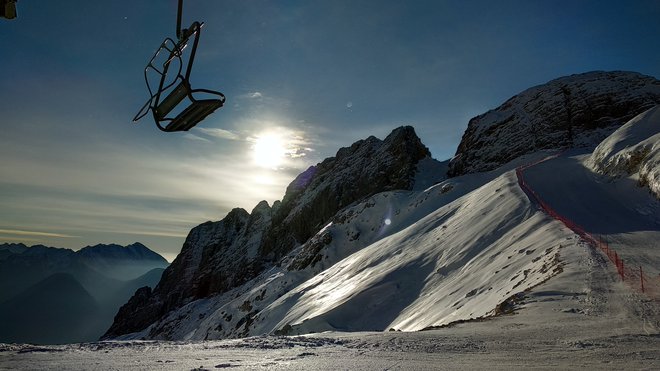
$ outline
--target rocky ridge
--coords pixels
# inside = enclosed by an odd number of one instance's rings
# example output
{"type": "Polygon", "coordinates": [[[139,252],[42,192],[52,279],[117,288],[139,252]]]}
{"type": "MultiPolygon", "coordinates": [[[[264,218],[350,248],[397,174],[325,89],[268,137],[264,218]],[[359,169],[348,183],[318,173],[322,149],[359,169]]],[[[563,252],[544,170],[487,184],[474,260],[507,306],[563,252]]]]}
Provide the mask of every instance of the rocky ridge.
{"type": "Polygon", "coordinates": [[[275,202],[271,208],[265,201],[258,204],[251,213],[239,208],[232,210],[222,221],[205,223],[193,229],[186,239],[181,252],[164,273],[160,282],[154,290],[142,288],[119,311],[112,326],[103,337],[108,338],[142,330],[168,313],[194,300],[221,294],[255,277],[267,268],[277,264],[282,257],[311,238],[340,210],[371,195],[390,190],[409,190],[413,188],[416,165],[421,159],[430,158],[431,154],[418,137],[412,127],[405,126],[396,129],[383,140],[373,137],[358,141],[349,147],[341,148],[334,157],[328,158],[303,172],[289,185],[281,202],[275,202]]]}
{"type": "Polygon", "coordinates": [[[449,167],[449,176],[492,170],[517,157],[543,149],[571,147],[595,146],[630,119],[660,102],[660,81],[652,77],[632,72],[617,71],[613,72],[596,71],[558,78],[542,85],[532,87],[513,97],[497,108],[471,119],[449,167]]]}

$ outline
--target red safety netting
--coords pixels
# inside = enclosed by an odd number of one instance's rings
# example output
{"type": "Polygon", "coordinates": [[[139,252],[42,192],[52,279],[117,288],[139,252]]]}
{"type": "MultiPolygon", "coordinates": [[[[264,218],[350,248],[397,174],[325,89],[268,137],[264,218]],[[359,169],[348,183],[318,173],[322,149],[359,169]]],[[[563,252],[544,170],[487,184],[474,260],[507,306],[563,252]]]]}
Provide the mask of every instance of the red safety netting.
{"type": "Polygon", "coordinates": [[[642,266],[634,266],[626,264],[617,252],[609,246],[607,242],[603,240],[602,236],[597,236],[588,232],[581,226],[557,212],[540,197],[526,182],[523,175],[524,170],[544,161],[557,157],[559,154],[539,160],[534,163],[515,168],[519,186],[529,197],[534,202],[548,215],[561,222],[579,236],[593,248],[602,251],[615,266],[621,279],[626,282],[633,288],[640,291],[655,300],[660,300],[660,276],[653,277],[645,273],[642,266]]]}

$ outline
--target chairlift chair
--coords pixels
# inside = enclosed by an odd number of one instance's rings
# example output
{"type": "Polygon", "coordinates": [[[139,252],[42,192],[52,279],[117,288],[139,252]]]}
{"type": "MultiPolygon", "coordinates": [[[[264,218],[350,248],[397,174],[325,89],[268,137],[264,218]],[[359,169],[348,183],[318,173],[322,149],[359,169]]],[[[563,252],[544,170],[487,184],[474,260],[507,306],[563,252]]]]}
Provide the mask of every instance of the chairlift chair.
{"type": "Polygon", "coordinates": [[[177,23],[177,41],[167,37],[161,44],[145,68],[144,73],[146,83],[150,97],[133,119],[135,123],[151,111],[156,124],[160,130],[167,132],[185,131],[189,130],[216,110],[224,105],[225,97],[221,92],[205,89],[193,89],[189,81],[203,23],[196,21],[187,29],[181,29],[182,0],[179,0],[177,23]],[[183,74],[183,52],[191,38],[193,38],[192,48],[183,74]],[[147,75],[152,71],[160,76],[157,89],[153,90],[147,75]],[[188,106],[173,117],[169,114],[187,98],[189,102],[188,106]],[[164,63],[158,67],[157,59],[161,52],[169,53],[164,63]],[[198,99],[194,97],[199,93],[211,97],[206,99],[198,99]],[[167,78],[176,69],[175,77],[169,84],[167,78]],[[174,61],[178,61],[178,68],[171,68],[174,61]],[[163,99],[163,93],[170,91],[163,99]]]}
{"type": "Polygon", "coordinates": [[[16,18],[17,14],[16,13],[16,1],[18,0],[0,0],[0,18],[12,19],[16,18]]]}

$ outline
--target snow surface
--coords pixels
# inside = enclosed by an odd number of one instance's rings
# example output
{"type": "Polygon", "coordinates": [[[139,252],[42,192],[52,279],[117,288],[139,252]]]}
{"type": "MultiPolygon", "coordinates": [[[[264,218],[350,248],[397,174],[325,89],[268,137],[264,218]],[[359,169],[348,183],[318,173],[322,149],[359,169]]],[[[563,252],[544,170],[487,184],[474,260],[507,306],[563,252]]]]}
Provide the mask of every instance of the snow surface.
{"type": "MultiPolygon", "coordinates": [[[[141,332],[121,337],[125,339],[204,340],[275,334],[291,335],[328,331],[381,331],[392,330],[415,331],[494,315],[504,311],[502,304],[511,301],[562,271],[564,262],[560,250],[572,242],[572,232],[540,211],[519,188],[514,170],[517,165],[535,162],[554,152],[540,152],[532,156],[523,157],[495,171],[452,178],[420,191],[384,192],[344,210],[309,242],[292,252],[281,264],[244,285],[221,295],[192,302],[141,332]],[[319,254],[318,262],[301,270],[289,269],[310,246],[322,246],[320,250],[310,249],[310,254],[319,254]]],[[[603,182],[576,157],[566,155],[525,170],[529,183],[560,212],[565,212],[592,232],[604,234],[629,262],[642,264],[654,275],[660,260],[658,252],[660,209],[656,200],[634,184],[603,182]],[[609,226],[609,232],[597,228],[609,226]]]]}
{"type": "Polygon", "coordinates": [[[660,202],[644,188],[640,188],[636,183],[627,178],[620,178],[613,180],[608,177],[592,172],[589,168],[589,163],[593,156],[573,152],[539,164],[525,171],[525,179],[532,188],[561,215],[583,227],[586,231],[608,243],[630,267],[642,267],[648,276],[659,279],[656,285],[660,284],[660,202]],[[561,173],[562,177],[547,177],[552,173],[561,173]],[[584,190],[579,193],[574,190],[584,190]]]}
{"type": "Polygon", "coordinates": [[[120,341],[52,346],[0,344],[0,369],[20,370],[91,369],[119,370],[160,369],[164,370],[221,369],[238,369],[335,370],[383,370],[486,369],[497,370],[528,369],[658,369],[660,365],[660,341],[657,305],[632,292],[616,278],[616,274],[603,257],[581,243],[574,237],[570,237],[560,250],[563,271],[551,280],[526,293],[516,305],[516,314],[496,317],[486,321],[461,323],[451,327],[421,332],[385,332],[325,333],[302,336],[261,336],[232,340],[180,342],[152,341],[120,341]]]}
{"type": "Polygon", "coordinates": [[[242,286],[218,296],[194,301],[171,313],[163,320],[138,333],[122,336],[122,339],[200,340],[268,334],[297,334],[325,331],[380,331],[392,329],[410,331],[496,314],[498,305],[509,298],[548,279],[558,271],[557,251],[571,233],[536,209],[517,185],[514,167],[547,156],[543,151],[534,156],[524,157],[496,171],[448,179],[422,191],[401,191],[381,193],[344,210],[309,242],[293,251],[281,264],[242,286]],[[305,248],[321,244],[318,263],[301,270],[288,269],[305,248]]]}
{"type": "Polygon", "coordinates": [[[612,134],[598,145],[588,162],[591,168],[601,173],[613,176],[631,176],[647,186],[660,199],[660,104],[635,117],[612,134]]]}

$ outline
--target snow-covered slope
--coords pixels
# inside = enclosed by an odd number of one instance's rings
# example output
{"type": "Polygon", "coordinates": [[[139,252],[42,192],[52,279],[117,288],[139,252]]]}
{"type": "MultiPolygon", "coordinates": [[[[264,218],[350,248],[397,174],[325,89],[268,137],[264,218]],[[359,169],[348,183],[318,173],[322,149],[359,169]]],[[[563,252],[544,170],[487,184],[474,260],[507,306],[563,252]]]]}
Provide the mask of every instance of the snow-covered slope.
{"type": "Polygon", "coordinates": [[[591,168],[600,173],[616,177],[625,176],[631,176],[637,179],[641,185],[646,185],[660,199],[660,104],[640,114],[618,129],[600,144],[593,153],[589,161],[591,168]]]}
{"type": "Polygon", "coordinates": [[[570,233],[536,210],[518,187],[512,166],[531,160],[523,158],[497,171],[454,178],[420,191],[400,191],[380,193],[341,212],[309,241],[289,254],[280,264],[244,285],[224,294],[191,302],[143,331],[124,338],[191,339],[212,339],[269,333],[284,334],[316,332],[328,330],[416,330],[504,312],[507,300],[551,277],[561,269],[557,255],[561,244],[570,233]]]}
{"type": "MultiPolygon", "coordinates": [[[[551,252],[559,258],[560,268],[552,278],[529,290],[521,291],[498,309],[514,314],[494,317],[486,321],[471,321],[428,331],[404,332],[326,332],[301,336],[258,336],[232,340],[208,341],[117,341],[51,346],[0,344],[1,364],[8,369],[161,369],[165,370],[230,368],[235,369],[350,370],[485,369],[501,370],[545,368],[570,369],[656,369],[660,360],[660,309],[655,301],[630,289],[630,283],[621,281],[614,268],[604,256],[551,219],[545,218],[532,208],[533,214],[525,220],[540,219],[542,225],[515,239],[537,240],[539,246],[547,238],[559,237],[559,246],[551,252]]],[[[152,330],[160,337],[175,336],[179,339],[213,338],[223,328],[245,328],[246,319],[233,320],[233,316],[250,311],[265,313],[264,307],[279,302],[271,289],[286,275],[287,280],[301,282],[314,273],[305,269],[296,271],[284,269],[255,285],[248,285],[225,295],[193,302],[152,330]]],[[[600,209],[590,210],[590,201],[570,209],[575,200],[615,201],[624,204],[639,200],[637,196],[646,196],[647,202],[655,202],[648,193],[628,183],[626,187],[599,181],[598,177],[583,167],[579,156],[567,154],[524,171],[526,179],[556,210],[575,210],[591,219],[607,219],[610,202],[598,202],[600,209]],[[570,178],[582,174],[576,186],[567,185],[574,197],[552,197],[561,170],[570,178]],[[632,194],[617,194],[616,188],[632,194]]],[[[403,227],[413,220],[429,211],[448,208],[461,197],[475,201],[471,196],[497,184],[508,188],[510,174],[490,173],[459,177],[417,195],[401,192],[376,195],[372,201],[346,210],[345,217],[354,216],[368,228],[367,215],[375,216],[379,222],[387,209],[381,201],[387,201],[402,209],[389,225],[393,229],[366,234],[394,241],[397,234],[408,233],[403,227]],[[392,202],[394,194],[403,196],[404,205],[392,202]],[[432,194],[445,188],[443,196],[432,194]],[[419,202],[427,197],[435,202],[419,202]]],[[[355,298],[350,298],[337,306],[326,301],[317,305],[307,300],[304,304],[307,313],[320,308],[319,315],[301,325],[282,328],[292,333],[305,330],[305,326],[327,323],[334,311],[361,317],[355,298]]],[[[480,280],[488,280],[501,287],[505,281],[498,271],[477,256],[473,260],[482,262],[483,272],[466,265],[465,270],[476,276],[467,279],[464,285],[472,287],[480,280]]],[[[622,232],[627,226],[614,225],[615,231],[635,235],[635,244],[618,244],[616,248],[644,254],[637,243],[646,236],[650,251],[658,239],[652,234],[622,232]]],[[[336,220],[326,230],[339,231],[336,241],[353,239],[357,254],[369,248],[358,249],[370,239],[342,234],[345,221],[336,220]]],[[[367,291],[376,296],[361,308],[373,313],[370,303],[376,303],[384,292],[385,304],[395,302],[386,294],[397,286],[391,281],[388,289],[367,291]]],[[[321,270],[334,259],[328,248],[320,250],[326,258],[319,260],[314,266],[321,270]]],[[[299,296],[322,293],[315,288],[326,286],[323,279],[314,287],[306,285],[306,291],[298,290],[299,296]]],[[[534,265],[535,258],[525,262],[529,250],[505,260],[534,265]]],[[[394,263],[377,262],[382,255],[372,258],[361,256],[360,260],[394,268],[394,263]]],[[[271,326],[280,315],[274,315],[252,323],[271,326]]],[[[650,214],[639,211],[634,225],[642,225],[650,214]]],[[[478,299],[484,292],[465,298],[467,304],[479,306],[478,299]]],[[[513,240],[510,247],[491,245],[504,253],[520,246],[513,240]]],[[[424,274],[399,268],[398,273],[408,273],[417,279],[424,274]]],[[[402,274],[397,277],[403,284],[415,285],[402,274]]],[[[347,266],[358,262],[350,258],[342,260],[347,266]]],[[[350,287],[344,292],[340,285],[339,297],[355,289],[350,287]]],[[[489,204],[493,202],[488,192],[482,195],[489,204]]],[[[504,205],[516,206],[520,201],[505,201],[504,205]]],[[[647,256],[656,267],[659,257],[647,256]]],[[[426,309],[426,317],[441,307],[426,309]]],[[[533,163],[535,159],[521,159],[520,163],[533,163]]],[[[427,248],[428,257],[433,257],[433,249],[427,248]]],[[[441,293],[425,292],[441,298],[441,293]]],[[[502,209],[492,214],[507,214],[502,209]]],[[[416,285],[426,286],[426,280],[416,285]]],[[[495,215],[486,217],[493,222],[495,215]]],[[[657,207],[654,216],[660,216],[657,207]]]]}
{"type": "MultiPolygon", "coordinates": [[[[390,329],[412,331],[496,313],[498,305],[508,298],[549,278],[558,270],[556,256],[562,235],[557,228],[549,230],[540,227],[545,222],[542,215],[535,216],[523,194],[517,189],[515,175],[509,172],[463,197],[437,209],[399,232],[378,240],[346,258],[287,293],[256,316],[253,334],[289,329],[293,332],[317,332],[327,330],[357,331],[390,329]]],[[[438,186],[402,204],[400,199],[391,219],[416,217],[413,209],[442,196],[442,187],[438,186]]],[[[367,213],[354,217],[378,219],[378,214],[367,213]]],[[[332,232],[342,232],[350,222],[332,232]]],[[[381,228],[388,227],[385,221],[381,228]]]]}
{"type": "Polygon", "coordinates": [[[450,176],[493,169],[521,155],[543,149],[574,147],[594,147],[617,128],[638,114],[660,103],[660,81],[652,77],[632,72],[615,71],[611,72],[595,71],[558,78],[542,85],[530,88],[513,97],[497,108],[471,119],[450,165],[450,176]]]}
{"type": "MultiPolygon", "coordinates": [[[[221,221],[205,223],[193,229],[185,241],[181,252],[164,274],[160,283],[153,291],[143,290],[123,307],[106,335],[110,337],[142,330],[150,324],[160,320],[166,314],[192,301],[224,293],[249,281],[274,265],[280,265],[282,258],[315,235],[341,209],[380,192],[399,189],[405,190],[414,188],[417,163],[424,159],[424,168],[436,168],[443,166],[430,158],[430,153],[417,136],[412,127],[404,126],[394,130],[383,140],[373,137],[357,141],[349,147],[339,149],[336,156],[328,158],[303,172],[289,185],[281,202],[275,202],[271,208],[264,200],[250,213],[242,209],[234,209],[221,221]]],[[[433,175],[436,181],[445,179],[444,172],[433,175]]],[[[432,178],[428,177],[423,180],[429,184],[432,178]]]]}

